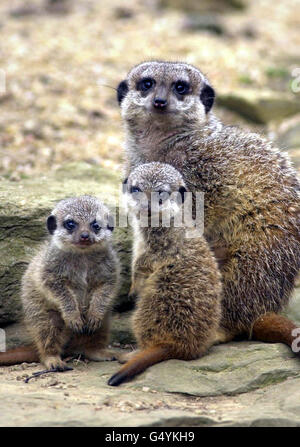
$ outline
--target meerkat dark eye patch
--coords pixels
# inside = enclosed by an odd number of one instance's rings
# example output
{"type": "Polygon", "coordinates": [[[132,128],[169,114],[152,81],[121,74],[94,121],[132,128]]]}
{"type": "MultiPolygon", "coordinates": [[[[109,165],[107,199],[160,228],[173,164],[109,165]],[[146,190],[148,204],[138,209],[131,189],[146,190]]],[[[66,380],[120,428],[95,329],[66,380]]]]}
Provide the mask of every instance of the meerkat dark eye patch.
{"type": "Polygon", "coordinates": [[[112,232],[114,231],[114,220],[112,216],[109,216],[109,220],[108,218],[109,221],[107,225],[107,229],[112,232]]]}
{"type": "Polygon", "coordinates": [[[151,89],[155,84],[155,80],[151,78],[144,78],[137,82],[137,90],[144,92],[145,92],[151,89]]]}
{"type": "Polygon", "coordinates": [[[118,85],[117,92],[117,99],[120,106],[124,98],[128,92],[129,90],[128,85],[126,80],[124,80],[118,85]]]}
{"type": "Polygon", "coordinates": [[[179,200],[180,198],[182,205],[184,202],[185,198],[185,194],[187,191],[185,187],[181,186],[178,191],[179,193],[179,200]]]}
{"type": "Polygon", "coordinates": [[[136,193],[141,192],[141,189],[139,187],[135,186],[131,186],[130,189],[130,194],[132,194],[136,193]]]}
{"type": "Polygon", "coordinates": [[[70,233],[74,231],[77,226],[77,223],[73,220],[70,219],[66,220],[63,224],[64,228],[66,228],[70,233]]]}
{"type": "Polygon", "coordinates": [[[203,104],[205,108],[205,112],[208,113],[211,109],[213,105],[215,98],[215,92],[213,88],[210,85],[206,84],[205,85],[200,94],[200,99],[203,104]]]}
{"type": "Polygon", "coordinates": [[[173,88],[176,93],[180,95],[186,95],[190,90],[190,86],[188,82],[179,80],[176,83],[175,81],[173,88]]]}
{"type": "Polygon", "coordinates": [[[57,227],[56,217],[52,215],[50,215],[47,220],[47,228],[50,234],[53,234],[57,227]]]}
{"type": "Polygon", "coordinates": [[[96,220],[94,221],[90,224],[91,229],[93,230],[95,234],[99,233],[99,232],[101,229],[101,227],[97,221],[96,220]]]}

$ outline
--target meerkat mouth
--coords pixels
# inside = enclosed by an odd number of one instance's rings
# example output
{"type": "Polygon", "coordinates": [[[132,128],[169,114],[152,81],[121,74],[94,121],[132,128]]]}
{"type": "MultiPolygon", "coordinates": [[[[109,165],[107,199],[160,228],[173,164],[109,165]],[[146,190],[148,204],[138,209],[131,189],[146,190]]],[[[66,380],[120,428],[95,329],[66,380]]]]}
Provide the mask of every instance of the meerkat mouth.
{"type": "Polygon", "coordinates": [[[88,247],[94,244],[93,243],[92,241],[80,241],[80,242],[73,244],[82,248],[88,247]]]}
{"type": "Polygon", "coordinates": [[[153,107],[150,111],[150,114],[159,115],[168,115],[176,113],[175,111],[171,110],[166,110],[154,109],[153,107]]]}

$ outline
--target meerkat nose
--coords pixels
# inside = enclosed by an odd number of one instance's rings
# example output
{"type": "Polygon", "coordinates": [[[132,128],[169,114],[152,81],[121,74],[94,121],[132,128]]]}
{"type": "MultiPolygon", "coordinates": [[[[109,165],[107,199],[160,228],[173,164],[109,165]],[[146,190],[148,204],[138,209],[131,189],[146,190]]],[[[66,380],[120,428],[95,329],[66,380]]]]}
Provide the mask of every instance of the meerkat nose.
{"type": "Polygon", "coordinates": [[[80,235],[80,240],[84,241],[89,239],[90,238],[90,234],[87,232],[82,232],[80,235]]]}
{"type": "Polygon", "coordinates": [[[155,98],[153,102],[154,107],[161,110],[162,109],[164,109],[167,105],[167,100],[160,98],[155,98]]]}

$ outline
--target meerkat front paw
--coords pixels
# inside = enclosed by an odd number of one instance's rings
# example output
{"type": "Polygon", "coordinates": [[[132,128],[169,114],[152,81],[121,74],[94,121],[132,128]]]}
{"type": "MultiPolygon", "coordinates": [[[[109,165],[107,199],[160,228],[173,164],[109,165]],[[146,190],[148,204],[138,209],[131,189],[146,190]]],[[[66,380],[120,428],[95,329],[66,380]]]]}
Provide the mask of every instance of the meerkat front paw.
{"type": "Polygon", "coordinates": [[[43,362],[47,369],[50,370],[55,370],[59,372],[61,372],[66,371],[70,369],[64,361],[58,356],[48,356],[43,359],[43,362]]]}
{"type": "Polygon", "coordinates": [[[79,312],[77,313],[76,311],[76,313],[65,316],[64,320],[66,325],[74,332],[77,333],[81,333],[83,330],[84,326],[84,322],[79,312]]]}
{"type": "Polygon", "coordinates": [[[101,327],[103,319],[103,314],[99,314],[94,312],[95,313],[89,314],[88,313],[88,317],[86,327],[88,333],[92,333],[99,329],[101,327]]]}

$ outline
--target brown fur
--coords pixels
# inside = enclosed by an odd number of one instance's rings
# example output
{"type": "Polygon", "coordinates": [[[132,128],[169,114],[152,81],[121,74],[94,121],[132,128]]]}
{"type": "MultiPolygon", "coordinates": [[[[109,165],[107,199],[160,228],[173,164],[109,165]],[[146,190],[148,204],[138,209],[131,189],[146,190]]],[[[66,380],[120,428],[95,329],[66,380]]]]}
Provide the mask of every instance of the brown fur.
{"type": "MultiPolygon", "coordinates": [[[[217,265],[206,241],[201,237],[190,239],[186,237],[185,227],[175,227],[172,220],[170,227],[142,227],[136,215],[141,209],[140,204],[130,197],[128,200],[129,206],[135,214],[134,231],[133,269],[133,291],[138,296],[137,305],[133,319],[133,330],[141,352],[137,354],[115,375],[109,381],[109,385],[117,385],[155,363],[172,358],[190,360],[203,356],[215,340],[220,321],[221,280],[217,265]]],[[[130,174],[128,181],[128,188],[134,185],[147,195],[166,186],[172,191],[178,191],[179,187],[184,185],[180,174],[170,166],[158,163],[151,163],[139,167],[130,174]]],[[[174,213],[178,212],[175,204],[174,213]]]]}
{"type": "Polygon", "coordinates": [[[289,300],[300,265],[300,219],[299,180],[286,154],[281,153],[269,141],[255,133],[246,133],[237,128],[224,126],[203,103],[209,83],[200,70],[188,64],[163,62],[149,62],[134,67],[128,74],[123,95],[119,95],[126,132],[127,173],[142,163],[157,161],[171,164],[180,171],[188,189],[194,192],[201,191],[205,193],[205,237],[216,254],[222,274],[224,289],[223,293],[221,329],[226,340],[243,333],[249,334],[255,321],[268,312],[278,313],[285,307],[289,300]],[[174,93],[174,83],[180,79],[186,80],[190,87],[189,93],[181,97],[174,93]],[[139,81],[145,77],[154,79],[155,85],[147,92],[142,92],[137,88],[139,81]],[[154,110],[153,101],[158,95],[169,102],[164,112],[154,110]]]}
{"type": "Polygon", "coordinates": [[[279,315],[272,313],[268,313],[256,320],[253,326],[252,333],[252,339],[257,340],[273,343],[281,342],[291,346],[295,338],[292,334],[292,331],[298,327],[295,324],[285,317],[281,315],[279,315]]]}
{"type": "Polygon", "coordinates": [[[48,228],[52,235],[50,241],[45,243],[31,262],[23,277],[21,294],[25,322],[33,342],[33,348],[23,347],[0,354],[0,365],[4,365],[34,361],[40,361],[49,369],[65,370],[66,365],[61,358],[67,355],[81,353],[93,360],[111,359],[114,355],[105,350],[108,339],[110,309],[117,291],[119,274],[118,260],[109,240],[112,231],[104,224],[108,210],[95,198],[87,196],[62,200],[53,211],[48,224],[48,228]],[[66,220],[76,222],[76,228],[69,232],[65,227],[66,220]],[[101,223],[101,228],[96,234],[91,224],[96,220],[101,223]],[[81,233],[88,233],[88,240],[81,241],[81,233]]]}
{"type": "Polygon", "coordinates": [[[0,352],[0,364],[7,366],[14,365],[20,363],[27,362],[25,363],[39,362],[39,357],[38,353],[33,345],[28,346],[23,346],[11,349],[5,352],[0,352]]]}

